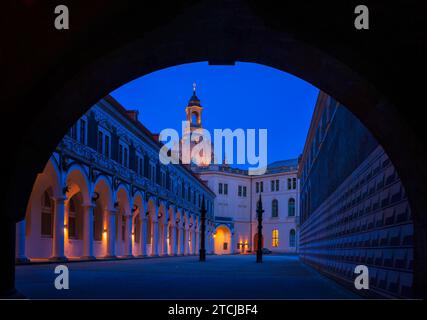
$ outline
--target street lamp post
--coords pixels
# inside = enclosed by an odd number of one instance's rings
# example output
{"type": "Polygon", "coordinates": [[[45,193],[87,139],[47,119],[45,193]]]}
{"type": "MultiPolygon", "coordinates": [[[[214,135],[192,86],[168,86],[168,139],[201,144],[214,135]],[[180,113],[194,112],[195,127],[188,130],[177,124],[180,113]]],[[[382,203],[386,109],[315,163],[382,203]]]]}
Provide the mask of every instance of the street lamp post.
{"type": "Polygon", "coordinates": [[[201,216],[201,230],[200,241],[199,260],[201,262],[206,260],[205,238],[206,222],[206,213],[207,211],[205,207],[205,199],[203,194],[202,202],[200,210],[201,216]]]}
{"type": "Polygon", "coordinates": [[[262,263],[262,237],[263,239],[262,232],[262,214],[264,211],[262,207],[262,204],[261,193],[259,199],[257,203],[257,208],[256,213],[257,211],[258,225],[258,234],[257,243],[256,262],[258,263],[262,263]]]}

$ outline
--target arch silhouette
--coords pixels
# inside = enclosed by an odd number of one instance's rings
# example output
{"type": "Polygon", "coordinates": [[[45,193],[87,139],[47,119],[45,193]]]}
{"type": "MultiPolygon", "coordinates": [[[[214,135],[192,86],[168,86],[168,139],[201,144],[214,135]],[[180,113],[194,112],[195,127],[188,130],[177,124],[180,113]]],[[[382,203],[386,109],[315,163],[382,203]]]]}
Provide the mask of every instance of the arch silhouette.
{"type": "MultiPolygon", "coordinates": [[[[416,296],[426,296],[427,280],[424,275],[426,265],[427,221],[425,208],[427,168],[426,144],[422,138],[424,117],[419,117],[418,110],[407,107],[423,100],[423,86],[409,72],[426,73],[426,67],[420,58],[426,55],[417,36],[426,37],[419,20],[407,23],[412,14],[401,14],[402,33],[409,35],[401,40],[392,38],[384,29],[375,31],[369,39],[363,39],[348,26],[348,15],[331,12],[321,2],[308,5],[295,2],[287,3],[285,10],[275,10],[275,4],[270,1],[241,0],[219,6],[209,1],[175,1],[174,5],[158,7],[154,4],[109,1],[89,6],[82,4],[73,5],[74,21],[79,27],[69,32],[75,41],[44,28],[36,22],[46,20],[49,8],[22,20],[18,12],[7,12],[11,19],[29,26],[21,41],[35,44],[24,54],[10,54],[6,73],[12,75],[5,85],[5,105],[16,107],[16,116],[8,116],[17,123],[16,136],[9,141],[10,186],[4,194],[3,211],[7,221],[18,221],[24,218],[26,204],[36,178],[52,151],[70,126],[99,99],[119,86],[145,74],[173,65],[207,60],[213,63],[231,64],[236,61],[256,62],[288,72],[306,80],[332,96],[350,109],[373,134],[384,148],[397,170],[407,191],[414,218],[414,280],[416,296]],[[41,43],[41,39],[51,39],[43,48],[35,47],[41,43]],[[88,46],[87,56],[83,57],[78,53],[88,46]],[[347,41],[335,42],[337,33],[347,41]],[[32,57],[32,49],[41,50],[39,55],[32,57]],[[410,27],[419,32],[412,36],[410,27]],[[218,15],[224,23],[217,23],[218,15]],[[384,57],[379,65],[377,57],[384,57]],[[110,12],[120,12],[115,16],[110,12]]],[[[2,285],[7,292],[13,285],[13,258],[11,252],[8,256],[11,262],[2,268],[2,274],[11,274],[2,285]]],[[[388,24],[394,6],[378,7],[377,23],[388,24]]],[[[335,5],[335,11],[346,13],[355,9],[343,3],[335,5]]],[[[399,10],[424,11],[413,4],[399,10]]],[[[5,247],[13,246],[12,234],[5,247]]]]}

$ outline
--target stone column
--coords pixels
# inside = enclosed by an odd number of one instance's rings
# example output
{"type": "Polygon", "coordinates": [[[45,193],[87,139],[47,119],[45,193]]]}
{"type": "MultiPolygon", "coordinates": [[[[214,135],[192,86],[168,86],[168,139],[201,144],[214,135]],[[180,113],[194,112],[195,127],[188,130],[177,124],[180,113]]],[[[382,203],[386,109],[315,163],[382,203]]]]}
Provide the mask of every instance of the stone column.
{"type": "Polygon", "coordinates": [[[187,226],[185,226],[184,230],[183,228],[184,238],[184,255],[188,255],[189,253],[189,230],[187,226]]]}
{"type": "Polygon", "coordinates": [[[151,255],[154,256],[158,256],[158,246],[159,248],[158,241],[158,221],[152,221],[153,232],[152,233],[153,237],[152,242],[152,251],[151,255]]]}
{"type": "Polygon", "coordinates": [[[64,205],[65,197],[58,197],[53,199],[54,201],[54,215],[53,232],[52,251],[52,255],[48,260],[55,261],[66,261],[67,259],[64,253],[64,205]]]}
{"type": "Polygon", "coordinates": [[[178,254],[177,249],[178,249],[177,242],[177,227],[174,220],[172,227],[172,232],[171,239],[172,243],[171,247],[172,251],[171,250],[171,255],[176,256],[178,254]]]}
{"type": "Polygon", "coordinates": [[[141,237],[140,241],[141,251],[140,256],[142,257],[146,257],[147,255],[147,219],[144,215],[141,220],[141,226],[142,228],[140,236],[141,237]]]}
{"type": "Polygon", "coordinates": [[[167,239],[169,226],[167,222],[167,220],[163,225],[163,256],[167,256],[168,254],[168,243],[167,239]]]}
{"type": "Polygon", "coordinates": [[[126,232],[125,237],[125,253],[126,257],[130,258],[133,257],[132,246],[132,216],[130,215],[126,215],[125,217],[126,221],[125,232],[126,232]]]}
{"type": "Polygon", "coordinates": [[[180,229],[179,227],[180,233],[180,255],[184,255],[185,253],[185,244],[184,246],[185,240],[185,230],[183,226],[181,225],[180,229]]]}
{"type": "Polygon", "coordinates": [[[80,259],[88,259],[92,260],[95,259],[93,252],[93,235],[94,215],[94,211],[95,205],[90,203],[90,204],[82,204],[83,210],[83,255],[80,259]]]}
{"type": "Polygon", "coordinates": [[[16,224],[17,231],[18,237],[17,236],[18,244],[17,242],[16,262],[18,263],[22,263],[29,262],[29,260],[27,256],[26,255],[26,223],[25,219],[16,224]]]}
{"type": "Polygon", "coordinates": [[[194,255],[196,254],[196,242],[197,244],[196,235],[195,226],[194,223],[191,229],[191,254],[194,255]]]}
{"type": "Polygon", "coordinates": [[[114,209],[109,209],[111,210],[106,210],[105,214],[108,220],[107,237],[107,253],[105,257],[108,258],[116,258],[115,244],[116,242],[116,219],[117,211],[114,209]]]}

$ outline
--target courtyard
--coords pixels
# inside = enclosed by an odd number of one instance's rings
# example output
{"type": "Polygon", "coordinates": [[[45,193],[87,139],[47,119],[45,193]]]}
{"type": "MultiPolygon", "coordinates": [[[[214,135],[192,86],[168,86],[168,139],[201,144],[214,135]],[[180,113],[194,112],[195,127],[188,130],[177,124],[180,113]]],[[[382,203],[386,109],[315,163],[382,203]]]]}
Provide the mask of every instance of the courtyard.
{"type": "Polygon", "coordinates": [[[255,257],[251,255],[224,255],[220,256],[208,256],[206,263],[200,263],[197,256],[153,258],[122,260],[67,263],[69,271],[69,290],[55,290],[54,282],[57,275],[53,272],[57,264],[44,264],[22,265],[16,267],[16,286],[20,293],[31,299],[356,299],[360,297],[299,261],[298,256],[288,255],[266,255],[262,264],[255,263],[255,257]]]}

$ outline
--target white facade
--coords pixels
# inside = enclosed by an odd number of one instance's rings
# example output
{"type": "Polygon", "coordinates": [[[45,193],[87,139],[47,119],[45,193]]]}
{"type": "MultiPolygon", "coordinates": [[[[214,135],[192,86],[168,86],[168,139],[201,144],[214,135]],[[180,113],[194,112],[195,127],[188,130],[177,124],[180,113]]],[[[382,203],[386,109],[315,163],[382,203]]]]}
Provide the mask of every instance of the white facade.
{"type": "Polygon", "coordinates": [[[263,212],[263,247],[277,253],[292,252],[297,252],[298,242],[298,234],[299,190],[297,175],[297,159],[293,160],[274,163],[268,167],[266,174],[259,176],[249,176],[246,171],[234,169],[224,166],[211,166],[207,168],[193,168],[193,169],[216,195],[214,202],[214,211],[216,230],[220,229],[220,235],[214,234],[215,252],[219,254],[252,252],[256,249],[257,219],[256,207],[260,195],[262,196],[263,212]],[[228,238],[221,235],[228,230],[230,234],[228,238]],[[227,242],[226,249],[218,242],[227,242]],[[261,192],[261,182],[263,187],[261,192]],[[273,210],[273,206],[278,209],[273,210]]]}

